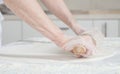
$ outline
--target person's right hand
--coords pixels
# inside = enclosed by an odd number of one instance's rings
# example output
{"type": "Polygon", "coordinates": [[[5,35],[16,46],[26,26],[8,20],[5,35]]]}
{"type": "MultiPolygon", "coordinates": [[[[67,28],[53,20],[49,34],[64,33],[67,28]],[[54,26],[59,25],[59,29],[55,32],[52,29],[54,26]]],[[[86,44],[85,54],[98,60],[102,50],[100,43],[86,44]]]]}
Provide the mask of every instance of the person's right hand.
{"type": "Polygon", "coordinates": [[[85,31],[77,36],[78,37],[74,37],[70,39],[63,45],[63,49],[68,50],[66,51],[71,51],[72,53],[78,57],[88,57],[94,53],[96,51],[97,47],[97,46],[101,45],[101,44],[104,39],[104,37],[102,33],[100,33],[102,32],[96,29],[94,29],[90,31],[85,31]]]}
{"type": "Polygon", "coordinates": [[[67,52],[68,51],[72,52],[75,56],[80,57],[88,57],[93,54],[96,49],[95,43],[93,39],[88,35],[84,35],[80,36],[74,37],[69,40],[63,45],[63,50],[64,48],[67,52]]]}

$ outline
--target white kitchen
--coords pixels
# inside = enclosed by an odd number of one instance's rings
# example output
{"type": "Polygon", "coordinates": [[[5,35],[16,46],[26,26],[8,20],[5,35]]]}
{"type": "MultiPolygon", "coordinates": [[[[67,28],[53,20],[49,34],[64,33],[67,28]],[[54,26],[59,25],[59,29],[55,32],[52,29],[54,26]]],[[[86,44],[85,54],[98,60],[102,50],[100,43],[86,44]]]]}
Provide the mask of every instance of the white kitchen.
{"type": "MultiPolygon", "coordinates": [[[[15,15],[14,11],[12,12],[9,8],[9,4],[8,7],[4,4],[0,4],[0,10],[4,18],[1,22],[2,30],[1,34],[2,42],[1,40],[2,46],[0,49],[0,74],[75,74],[107,74],[105,73],[114,74],[120,74],[120,0],[64,0],[65,3],[75,19],[79,25],[83,27],[88,30],[91,30],[95,28],[100,31],[101,31],[104,37],[101,44],[95,46],[98,46],[94,54],[86,58],[79,58],[75,57],[71,52],[65,51],[60,48],[52,41],[44,35],[39,31],[33,28],[23,19],[16,15],[15,15]]],[[[45,6],[41,0],[36,1],[40,4],[44,11],[52,22],[54,22],[66,35],[71,36],[76,36],[76,35],[70,27],[69,27],[62,21],[52,13],[45,6]]],[[[52,0],[55,2],[58,0],[52,0]]],[[[98,37],[99,41],[100,37],[98,37]]]]}

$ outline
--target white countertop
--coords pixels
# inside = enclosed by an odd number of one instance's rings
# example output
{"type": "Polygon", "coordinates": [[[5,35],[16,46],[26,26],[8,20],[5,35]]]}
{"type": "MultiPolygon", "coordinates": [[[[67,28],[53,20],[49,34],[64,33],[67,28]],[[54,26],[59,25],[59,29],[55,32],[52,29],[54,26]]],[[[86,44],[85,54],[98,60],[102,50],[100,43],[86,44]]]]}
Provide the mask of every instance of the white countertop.
{"type": "MultiPolygon", "coordinates": [[[[80,62],[75,63],[71,63],[67,62],[66,63],[60,62],[51,62],[47,61],[45,62],[41,61],[40,63],[35,63],[19,62],[15,61],[8,59],[9,60],[4,60],[0,59],[0,74],[32,74],[30,73],[35,74],[67,74],[65,73],[70,74],[74,74],[74,73],[78,74],[82,73],[80,74],[107,74],[105,73],[110,74],[120,74],[120,53],[118,48],[120,48],[120,38],[106,38],[105,45],[106,46],[111,46],[111,45],[115,48],[117,48],[114,50],[118,51],[119,54],[114,55],[113,57],[109,58],[99,61],[90,62],[86,62],[78,63],[80,62]]],[[[20,42],[16,42],[7,46],[7,47],[12,46],[17,44],[18,45],[20,44],[21,46],[21,42],[19,41],[20,42]]],[[[24,57],[23,60],[25,59],[24,57]]],[[[29,45],[29,42],[28,43],[29,45]]]]}

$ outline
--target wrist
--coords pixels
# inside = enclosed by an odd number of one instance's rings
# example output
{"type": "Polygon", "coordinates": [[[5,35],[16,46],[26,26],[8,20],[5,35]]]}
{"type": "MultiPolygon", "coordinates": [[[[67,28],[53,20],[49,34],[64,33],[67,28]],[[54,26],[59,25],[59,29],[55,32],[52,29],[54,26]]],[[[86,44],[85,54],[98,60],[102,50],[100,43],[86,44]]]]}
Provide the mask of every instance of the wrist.
{"type": "Polygon", "coordinates": [[[60,36],[55,38],[55,40],[53,40],[56,44],[57,45],[60,47],[62,47],[65,43],[69,41],[71,37],[64,35],[60,35],[60,36]]]}
{"type": "Polygon", "coordinates": [[[78,35],[79,35],[87,30],[78,24],[76,22],[74,25],[73,23],[72,30],[78,35]]]}

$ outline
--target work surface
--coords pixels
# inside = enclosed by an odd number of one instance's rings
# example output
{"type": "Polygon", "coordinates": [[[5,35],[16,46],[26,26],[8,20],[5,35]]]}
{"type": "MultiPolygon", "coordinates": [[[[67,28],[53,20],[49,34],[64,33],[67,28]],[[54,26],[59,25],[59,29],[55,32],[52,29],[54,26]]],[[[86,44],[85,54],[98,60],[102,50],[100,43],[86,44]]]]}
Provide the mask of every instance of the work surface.
{"type": "MultiPolygon", "coordinates": [[[[120,66],[120,38],[106,38],[103,44],[103,46],[108,47],[106,48],[111,48],[115,51],[118,52],[113,55],[110,56],[103,59],[99,58],[98,60],[88,59],[90,60],[79,59],[79,60],[76,58],[69,53],[61,51],[49,51],[49,53],[52,53],[52,54],[48,55],[48,53],[43,53],[40,54],[30,50],[32,52],[27,53],[28,50],[24,50],[24,52],[19,51],[21,50],[16,51],[16,49],[21,48],[23,46],[28,46],[29,48],[33,48],[29,46],[32,44],[33,45],[39,46],[39,42],[44,43],[45,43],[49,44],[50,42],[48,40],[42,39],[43,41],[39,40],[41,39],[34,38],[32,39],[30,39],[22,41],[15,42],[5,46],[4,48],[0,49],[0,73],[5,74],[24,74],[22,73],[28,74],[32,73],[34,74],[38,74],[42,73],[46,74],[51,73],[56,73],[60,72],[60,74],[67,74],[65,73],[74,74],[72,73],[80,74],[78,73],[85,74],[95,74],[102,73],[117,74],[115,73],[119,74],[120,66]],[[68,57],[72,57],[73,60],[69,59],[63,55],[64,54],[63,53],[68,55],[68,57]],[[57,58],[57,60],[54,59],[49,56],[53,56],[57,58]],[[56,56],[56,55],[57,54],[62,54],[61,56],[56,56]],[[45,58],[45,55],[47,55],[47,58],[45,58]],[[38,60],[38,58],[41,58],[41,60],[38,60]],[[12,48],[17,48],[13,50],[12,48]],[[57,53],[55,54],[54,55],[53,53],[57,53]],[[40,56],[43,55],[44,54],[44,56],[40,56]],[[62,55],[62,59],[61,57],[62,55]],[[27,61],[26,59],[27,57],[27,61]],[[29,57],[29,61],[28,59],[29,57]],[[77,59],[77,61],[75,60],[77,59]],[[31,55],[33,56],[30,56],[31,55]],[[85,61],[82,61],[83,60],[85,61]]],[[[49,45],[48,48],[51,48],[49,45]]],[[[39,52],[38,49],[37,51],[39,52]]],[[[48,50],[46,51],[47,52],[48,52],[48,50]]],[[[35,49],[34,47],[33,49],[35,49]]]]}

